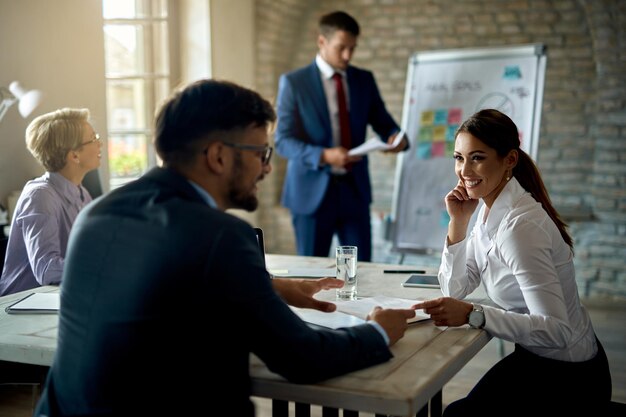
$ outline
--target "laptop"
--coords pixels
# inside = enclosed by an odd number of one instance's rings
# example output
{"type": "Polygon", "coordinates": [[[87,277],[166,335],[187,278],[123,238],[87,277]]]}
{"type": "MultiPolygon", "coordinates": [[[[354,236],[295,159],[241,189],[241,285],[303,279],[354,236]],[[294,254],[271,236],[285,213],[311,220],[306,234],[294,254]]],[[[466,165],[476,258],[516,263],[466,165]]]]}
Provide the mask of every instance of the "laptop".
{"type": "MultiPolygon", "coordinates": [[[[267,270],[269,273],[276,277],[286,277],[309,278],[319,278],[331,276],[335,276],[336,272],[336,268],[313,268],[307,267],[297,268],[267,270]]],[[[263,229],[256,227],[254,229],[263,261],[263,265],[267,268],[266,262],[263,229]]]]}

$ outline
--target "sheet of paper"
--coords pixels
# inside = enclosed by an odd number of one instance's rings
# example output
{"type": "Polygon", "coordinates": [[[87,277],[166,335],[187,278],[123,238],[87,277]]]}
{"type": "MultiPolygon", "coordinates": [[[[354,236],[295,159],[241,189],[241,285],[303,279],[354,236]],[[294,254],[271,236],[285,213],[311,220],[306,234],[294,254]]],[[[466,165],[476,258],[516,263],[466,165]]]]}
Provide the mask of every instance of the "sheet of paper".
{"type": "MultiPolygon", "coordinates": [[[[422,300],[412,299],[407,299],[383,296],[376,296],[374,297],[361,298],[356,300],[342,301],[335,301],[338,311],[353,315],[365,319],[375,306],[379,306],[383,308],[402,309],[407,309],[422,300]]],[[[430,316],[424,313],[423,310],[416,310],[416,316],[413,318],[408,320],[408,322],[413,322],[430,319],[430,316]]]]}
{"type": "Polygon", "coordinates": [[[405,133],[402,129],[395,137],[392,144],[388,144],[384,142],[378,137],[373,137],[369,139],[362,144],[348,151],[348,156],[359,156],[364,155],[370,152],[378,150],[387,150],[392,149],[398,146],[403,137],[405,133]]]}
{"type": "Polygon", "coordinates": [[[355,316],[337,311],[331,313],[327,313],[316,310],[300,308],[290,306],[291,309],[305,322],[328,328],[335,329],[343,327],[349,327],[358,325],[364,323],[365,320],[355,316]]]}
{"type": "Polygon", "coordinates": [[[290,268],[286,269],[270,269],[269,273],[277,277],[290,277],[311,278],[334,277],[336,276],[336,268],[290,268]]]}
{"type": "MultiPolygon", "coordinates": [[[[414,299],[405,299],[393,297],[381,296],[376,296],[347,301],[334,301],[337,306],[337,311],[330,313],[325,313],[317,310],[298,308],[289,306],[303,321],[320,326],[334,329],[353,326],[364,323],[367,316],[375,306],[379,306],[385,308],[406,309],[422,300],[414,299]]],[[[416,316],[406,321],[411,323],[430,319],[430,316],[424,313],[423,310],[416,310],[416,316]]]]}

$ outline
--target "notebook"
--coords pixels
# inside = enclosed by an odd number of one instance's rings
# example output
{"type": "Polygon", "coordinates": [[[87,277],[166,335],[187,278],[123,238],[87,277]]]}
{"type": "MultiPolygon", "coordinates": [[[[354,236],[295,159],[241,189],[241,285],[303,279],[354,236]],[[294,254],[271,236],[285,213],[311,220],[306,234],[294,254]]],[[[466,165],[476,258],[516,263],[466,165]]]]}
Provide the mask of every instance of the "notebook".
{"type": "Polygon", "coordinates": [[[5,311],[9,314],[53,314],[58,313],[60,306],[60,293],[55,292],[53,293],[32,293],[5,308],[5,311]]]}

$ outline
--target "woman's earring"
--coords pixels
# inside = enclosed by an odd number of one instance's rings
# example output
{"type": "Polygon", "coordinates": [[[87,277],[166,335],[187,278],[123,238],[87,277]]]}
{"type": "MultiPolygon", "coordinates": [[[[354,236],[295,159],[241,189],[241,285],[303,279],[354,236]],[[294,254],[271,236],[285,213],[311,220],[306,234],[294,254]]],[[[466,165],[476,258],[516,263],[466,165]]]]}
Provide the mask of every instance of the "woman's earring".
{"type": "Polygon", "coordinates": [[[511,177],[511,173],[509,172],[507,172],[506,179],[507,183],[509,181],[511,177]]]}

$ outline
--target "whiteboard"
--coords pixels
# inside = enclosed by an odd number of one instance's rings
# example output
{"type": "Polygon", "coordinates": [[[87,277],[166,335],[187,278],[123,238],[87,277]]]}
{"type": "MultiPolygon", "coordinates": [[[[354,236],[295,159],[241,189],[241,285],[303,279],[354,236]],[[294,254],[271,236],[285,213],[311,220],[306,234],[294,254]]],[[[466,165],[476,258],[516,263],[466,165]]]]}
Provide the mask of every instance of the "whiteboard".
{"type": "Polygon", "coordinates": [[[444,197],[457,184],[453,156],[455,131],[462,122],[477,111],[486,108],[495,108],[508,115],[516,124],[520,133],[521,147],[536,161],[546,62],[545,47],[542,43],[517,46],[420,52],[413,54],[409,60],[404,101],[402,125],[410,141],[410,149],[399,156],[396,172],[393,201],[391,238],[394,250],[401,252],[425,252],[440,251],[444,245],[449,217],[445,208],[444,197]]]}

